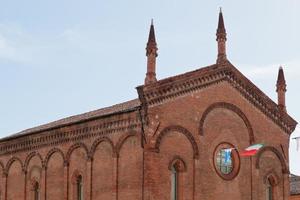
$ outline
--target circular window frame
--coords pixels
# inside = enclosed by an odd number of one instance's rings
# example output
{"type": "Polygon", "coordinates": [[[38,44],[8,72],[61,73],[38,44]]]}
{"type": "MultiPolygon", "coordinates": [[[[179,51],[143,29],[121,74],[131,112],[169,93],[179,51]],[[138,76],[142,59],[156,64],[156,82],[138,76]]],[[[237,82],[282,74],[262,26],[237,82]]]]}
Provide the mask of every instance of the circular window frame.
{"type": "Polygon", "coordinates": [[[217,174],[224,180],[231,180],[235,178],[238,174],[240,169],[240,157],[238,151],[234,145],[230,143],[226,142],[221,142],[223,143],[218,144],[215,149],[213,155],[213,160],[214,168],[217,174]],[[227,174],[222,173],[219,168],[217,164],[217,159],[218,153],[221,149],[225,149],[226,148],[234,148],[231,153],[232,153],[232,171],[227,174]]]}

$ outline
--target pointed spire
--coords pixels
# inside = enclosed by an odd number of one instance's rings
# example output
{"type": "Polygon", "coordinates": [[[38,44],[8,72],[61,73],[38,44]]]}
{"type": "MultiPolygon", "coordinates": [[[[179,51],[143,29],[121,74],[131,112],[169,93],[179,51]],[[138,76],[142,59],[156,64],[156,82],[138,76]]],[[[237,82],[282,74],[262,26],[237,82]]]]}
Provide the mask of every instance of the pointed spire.
{"type": "Polygon", "coordinates": [[[156,50],[157,48],[156,49],[157,44],[156,43],[155,32],[153,23],[153,19],[151,19],[151,23],[150,28],[148,39],[146,50],[147,50],[147,57],[148,55],[149,54],[151,50],[156,50]]]}
{"type": "Polygon", "coordinates": [[[218,54],[217,63],[221,63],[227,60],[226,55],[226,39],[227,41],[226,32],[222,11],[222,9],[220,8],[218,24],[216,36],[218,37],[216,39],[218,43],[218,54]]]}
{"type": "Polygon", "coordinates": [[[155,36],[155,32],[153,23],[153,19],[152,18],[151,22],[149,34],[148,40],[146,48],[147,64],[147,71],[145,80],[145,84],[149,84],[155,82],[156,82],[156,64],[157,50],[158,50],[155,36]]]}
{"type": "Polygon", "coordinates": [[[285,95],[285,94],[287,90],[286,89],[286,83],[284,75],[284,72],[282,66],[280,66],[278,73],[278,75],[276,87],[276,91],[278,95],[278,105],[280,110],[284,112],[286,112],[285,95]]]}
{"type": "Polygon", "coordinates": [[[222,8],[220,7],[219,17],[218,24],[217,33],[217,37],[222,36],[220,37],[225,36],[225,40],[226,38],[226,32],[224,22],[222,11],[222,8]]]}
{"type": "Polygon", "coordinates": [[[277,89],[280,89],[278,87],[283,86],[284,86],[284,89],[286,87],[286,83],[284,73],[282,66],[280,66],[278,73],[277,84],[277,89]]]}

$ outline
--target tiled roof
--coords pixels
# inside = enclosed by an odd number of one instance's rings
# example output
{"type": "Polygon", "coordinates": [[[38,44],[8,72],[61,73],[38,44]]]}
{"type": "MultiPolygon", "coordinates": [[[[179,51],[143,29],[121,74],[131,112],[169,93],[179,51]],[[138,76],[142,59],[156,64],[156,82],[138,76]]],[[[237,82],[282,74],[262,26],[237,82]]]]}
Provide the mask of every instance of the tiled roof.
{"type": "Polygon", "coordinates": [[[1,139],[0,141],[8,140],[26,135],[28,135],[39,132],[46,131],[51,129],[58,128],[69,125],[77,123],[102,117],[110,115],[124,112],[131,111],[139,107],[140,103],[139,99],[135,99],[126,102],[107,107],[92,111],[77,115],[72,116],[55,121],[39,126],[33,128],[27,129],[17,133],[1,139]]]}
{"type": "Polygon", "coordinates": [[[293,195],[300,195],[300,176],[296,176],[292,175],[290,178],[290,194],[293,195]]]}

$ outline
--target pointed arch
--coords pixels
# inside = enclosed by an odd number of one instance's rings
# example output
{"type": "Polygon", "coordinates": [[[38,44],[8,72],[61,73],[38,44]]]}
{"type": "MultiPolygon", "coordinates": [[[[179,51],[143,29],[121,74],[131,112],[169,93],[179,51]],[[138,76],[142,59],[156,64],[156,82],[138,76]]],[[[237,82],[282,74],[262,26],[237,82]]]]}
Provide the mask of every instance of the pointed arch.
{"type": "Polygon", "coordinates": [[[255,142],[255,139],[252,127],[249,120],[248,119],[241,109],[234,105],[230,103],[224,102],[218,102],[211,104],[203,113],[200,121],[199,128],[199,133],[202,137],[204,134],[203,128],[204,124],[204,123],[209,113],[213,110],[218,108],[222,108],[227,109],[235,113],[242,119],[248,130],[249,139],[249,143],[251,144],[255,142]]]}
{"type": "Polygon", "coordinates": [[[27,156],[24,163],[24,169],[27,171],[28,166],[31,159],[36,156],[40,159],[41,163],[41,166],[44,167],[44,162],[42,157],[38,152],[34,151],[35,152],[32,152],[29,154],[27,156]]]}
{"type": "Polygon", "coordinates": [[[266,147],[262,147],[259,151],[256,156],[256,161],[255,166],[256,164],[256,169],[260,169],[260,160],[264,152],[269,151],[275,154],[276,156],[279,160],[281,164],[282,169],[282,173],[288,174],[289,172],[289,171],[285,162],[284,158],[280,152],[280,151],[275,148],[276,147],[270,146],[264,146],[266,147]]]}
{"type": "Polygon", "coordinates": [[[88,155],[89,151],[87,147],[84,143],[75,143],[77,144],[73,144],[68,150],[66,156],[66,162],[69,163],[70,159],[70,157],[73,151],[78,148],[82,148],[84,149],[86,153],[86,157],[87,159],[89,158],[88,155]]]}
{"type": "Polygon", "coordinates": [[[95,153],[96,149],[100,143],[104,142],[108,143],[111,147],[113,152],[113,156],[116,152],[115,151],[115,147],[112,141],[107,137],[103,136],[104,137],[101,137],[95,140],[92,145],[91,148],[89,155],[92,159],[93,158],[95,153]]]}
{"type": "Polygon", "coordinates": [[[193,136],[186,128],[179,126],[170,126],[165,128],[158,134],[155,145],[155,148],[158,152],[162,140],[165,135],[173,131],[175,131],[181,133],[186,136],[186,137],[190,142],[192,146],[193,150],[193,155],[196,160],[199,156],[199,152],[197,144],[193,136]]]}
{"type": "Polygon", "coordinates": [[[49,166],[48,165],[48,163],[51,157],[54,153],[56,153],[60,154],[64,162],[65,162],[65,156],[61,149],[57,148],[52,148],[47,154],[45,158],[45,167],[49,166]]]}
{"type": "Polygon", "coordinates": [[[22,159],[20,159],[17,157],[12,157],[7,163],[5,168],[5,172],[8,174],[9,170],[11,166],[15,161],[20,163],[22,169],[24,172],[24,166],[21,160],[22,159]]]}

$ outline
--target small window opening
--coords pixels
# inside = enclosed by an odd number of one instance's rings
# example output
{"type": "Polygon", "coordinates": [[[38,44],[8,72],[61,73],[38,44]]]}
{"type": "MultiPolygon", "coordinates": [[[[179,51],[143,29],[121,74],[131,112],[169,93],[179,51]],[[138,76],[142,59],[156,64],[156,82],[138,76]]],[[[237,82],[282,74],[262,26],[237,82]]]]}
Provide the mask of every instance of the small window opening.
{"type": "Polygon", "coordinates": [[[40,199],[39,196],[40,198],[40,193],[39,184],[37,181],[34,185],[34,200],[39,200],[40,199]]]}
{"type": "Polygon", "coordinates": [[[271,178],[270,177],[267,179],[266,186],[266,200],[273,200],[273,186],[271,178]]]}
{"type": "Polygon", "coordinates": [[[83,184],[82,177],[80,174],[77,178],[77,200],[83,200],[83,184]]]}
{"type": "Polygon", "coordinates": [[[171,200],[178,200],[178,170],[174,164],[171,169],[171,200]]]}

